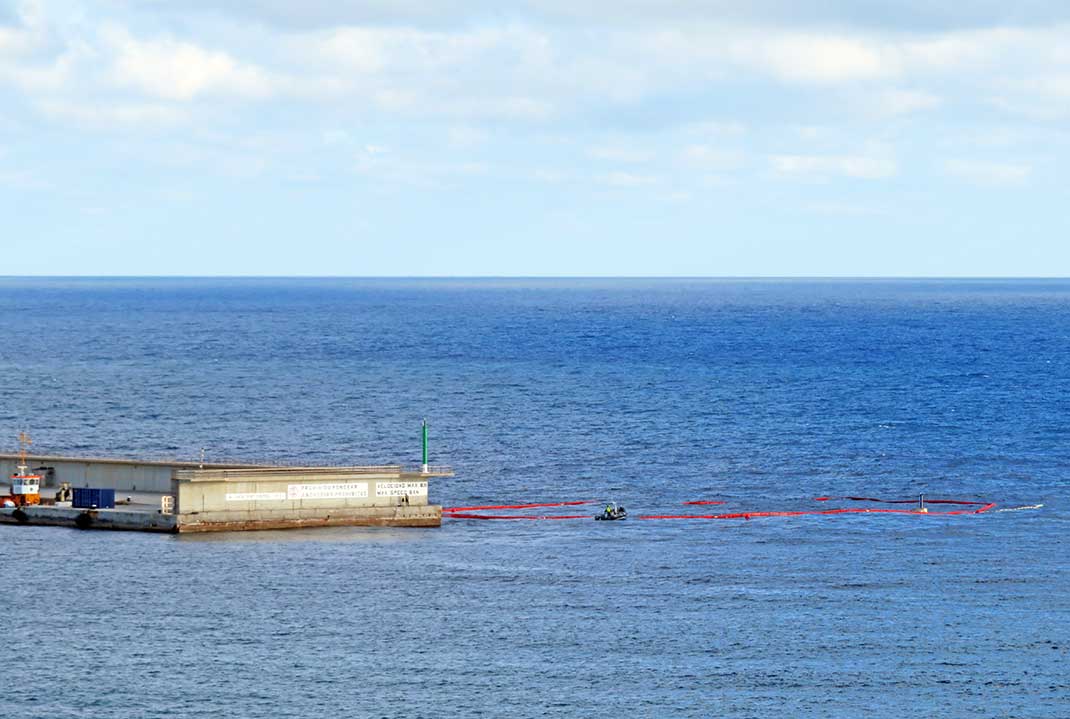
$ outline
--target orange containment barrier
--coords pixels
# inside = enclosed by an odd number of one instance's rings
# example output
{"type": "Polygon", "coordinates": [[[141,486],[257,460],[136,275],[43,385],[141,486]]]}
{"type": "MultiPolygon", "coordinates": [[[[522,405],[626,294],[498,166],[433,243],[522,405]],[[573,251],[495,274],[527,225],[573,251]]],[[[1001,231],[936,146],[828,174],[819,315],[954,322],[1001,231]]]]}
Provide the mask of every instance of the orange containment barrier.
{"type": "Polygon", "coordinates": [[[453,513],[445,513],[444,516],[449,518],[462,519],[493,520],[560,520],[583,519],[591,519],[591,515],[490,515],[475,513],[465,513],[455,512],[453,513]]]}
{"type": "Polygon", "coordinates": [[[451,513],[490,510],[513,509],[521,509],[547,507],[568,506],[591,504],[591,501],[571,501],[569,502],[539,503],[508,505],[493,505],[479,506],[457,507],[445,507],[442,509],[443,513],[451,513]]]}
{"type": "MultiPolygon", "coordinates": [[[[865,497],[856,497],[850,496],[836,497],[825,496],[813,498],[817,501],[843,500],[856,501],[861,501],[896,504],[918,504],[920,499],[904,499],[894,500],[865,497]]],[[[951,499],[934,499],[924,498],[925,504],[947,504],[970,505],[984,505],[988,502],[978,501],[971,501],[951,499]]]]}
{"type": "MultiPolygon", "coordinates": [[[[719,519],[740,519],[749,520],[753,518],[836,515],[847,514],[902,514],[923,517],[933,517],[984,513],[995,507],[997,503],[964,502],[953,500],[936,500],[936,503],[947,503],[981,505],[976,509],[966,509],[941,512],[926,512],[910,509],[860,508],[847,508],[811,511],[786,511],[742,512],[712,515],[638,515],[639,520],[678,519],[710,520],[719,519]]],[[[824,501],[829,498],[818,499],[824,501]]],[[[917,500],[910,500],[913,504],[917,500]]]]}
{"type": "MultiPolygon", "coordinates": [[[[674,514],[638,515],[639,520],[719,520],[764,518],[769,517],[824,516],[851,514],[897,514],[924,517],[934,517],[985,513],[997,506],[995,502],[987,502],[949,499],[925,499],[926,504],[968,505],[968,508],[937,512],[931,512],[918,508],[870,508],[852,507],[821,510],[736,512],[719,514],[674,514]]],[[[481,520],[569,520],[592,519],[589,515],[486,514],[485,510],[506,510],[551,507],[562,507],[595,504],[590,501],[558,502],[442,508],[443,516],[447,518],[481,520]]],[[[888,500],[860,497],[816,497],[815,501],[841,500],[879,502],[895,504],[917,504],[919,500],[888,500]]],[[[698,500],[682,503],[686,505],[721,505],[723,501],[698,500]]]]}
{"type": "Polygon", "coordinates": [[[507,510],[552,507],[565,507],[592,504],[591,500],[578,501],[535,503],[504,505],[491,505],[443,508],[443,517],[459,519],[498,520],[556,520],[591,519],[592,515],[543,515],[521,514],[484,514],[484,510],[507,510]]]}

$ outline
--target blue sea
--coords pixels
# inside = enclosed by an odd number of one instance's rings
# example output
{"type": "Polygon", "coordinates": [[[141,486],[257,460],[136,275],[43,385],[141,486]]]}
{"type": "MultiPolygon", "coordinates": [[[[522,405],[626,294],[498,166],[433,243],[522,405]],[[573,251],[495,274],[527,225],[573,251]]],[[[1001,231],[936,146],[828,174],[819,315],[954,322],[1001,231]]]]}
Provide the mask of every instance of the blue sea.
{"type": "Polygon", "coordinates": [[[450,520],[431,530],[351,528],[186,537],[0,526],[3,697],[0,716],[13,718],[626,717],[1070,717],[1070,281],[501,279],[30,279],[0,278],[0,432],[8,448],[25,427],[39,452],[195,458],[307,463],[418,463],[421,420],[429,422],[431,463],[452,465],[457,476],[432,483],[432,502],[450,506],[594,500],[623,502],[633,515],[627,522],[450,520]],[[636,515],[825,509],[814,496],[913,497],[996,501],[997,506],[980,515],[859,514],[719,520],[639,520],[636,515]],[[682,502],[725,501],[711,509],[682,502]]]}

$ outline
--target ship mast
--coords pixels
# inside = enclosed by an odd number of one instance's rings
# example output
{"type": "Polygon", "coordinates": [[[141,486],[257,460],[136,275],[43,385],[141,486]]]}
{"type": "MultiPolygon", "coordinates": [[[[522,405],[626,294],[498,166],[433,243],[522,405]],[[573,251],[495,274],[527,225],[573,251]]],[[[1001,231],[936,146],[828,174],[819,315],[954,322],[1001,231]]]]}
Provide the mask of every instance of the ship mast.
{"type": "Polygon", "coordinates": [[[27,470],[26,459],[27,447],[32,444],[32,438],[24,431],[20,431],[18,436],[19,446],[19,464],[18,468],[21,475],[25,475],[27,470]]]}

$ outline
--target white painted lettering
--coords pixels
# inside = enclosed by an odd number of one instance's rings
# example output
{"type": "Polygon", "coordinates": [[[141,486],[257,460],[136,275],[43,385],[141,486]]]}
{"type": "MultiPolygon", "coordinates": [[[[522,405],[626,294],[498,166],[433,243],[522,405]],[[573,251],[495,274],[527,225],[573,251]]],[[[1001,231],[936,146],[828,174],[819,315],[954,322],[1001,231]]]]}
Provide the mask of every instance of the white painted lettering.
{"type": "Polygon", "coordinates": [[[428,492],[428,482],[378,482],[376,485],[376,497],[427,496],[428,492]]]}
{"type": "Polygon", "coordinates": [[[367,482],[355,483],[307,484],[288,485],[287,492],[287,498],[291,500],[314,499],[332,499],[365,498],[369,495],[367,482]]]}

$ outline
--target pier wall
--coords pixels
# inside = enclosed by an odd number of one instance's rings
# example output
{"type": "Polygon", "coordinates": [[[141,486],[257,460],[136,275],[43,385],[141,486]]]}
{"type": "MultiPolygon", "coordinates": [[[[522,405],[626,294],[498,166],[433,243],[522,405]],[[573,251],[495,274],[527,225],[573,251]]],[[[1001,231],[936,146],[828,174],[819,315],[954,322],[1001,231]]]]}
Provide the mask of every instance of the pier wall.
{"type": "Polygon", "coordinates": [[[173,480],[178,532],[341,525],[398,526],[440,526],[442,507],[428,504],[428,475],[402,472],[398,466],[377,468],[272,468],[229,470],[193,470],[176,472],[173,480]]]}
{"type": "Polygon", "coordinates": [[[0,509],[0,524],[6,524],[65,527],[80,529],[95,529],[165,533],[173,533],[177,531],[176,517],[145,509],[114,509],[92,510],[78,509],[67,506],[51,506],[37,505],[18,509],[4,508],[0,509]]]}

